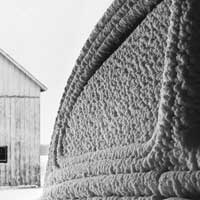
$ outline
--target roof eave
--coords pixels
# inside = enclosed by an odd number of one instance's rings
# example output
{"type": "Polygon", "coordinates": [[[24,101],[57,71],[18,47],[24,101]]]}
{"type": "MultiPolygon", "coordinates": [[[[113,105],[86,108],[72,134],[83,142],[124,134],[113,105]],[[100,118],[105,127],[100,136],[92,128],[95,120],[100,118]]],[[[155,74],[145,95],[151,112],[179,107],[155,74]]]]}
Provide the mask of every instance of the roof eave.
{"type": "Polygon", "coordinates": [[[0,50],[0,54],[3,56],[13,64],[23,73],[32,80],[35,84],[39,86],[41,92],[43,92],[47,90],[48,88],[38,80],[30,73],[22,66],[18,63],[9,55],[4,51],[1,48],[0,50]]]}

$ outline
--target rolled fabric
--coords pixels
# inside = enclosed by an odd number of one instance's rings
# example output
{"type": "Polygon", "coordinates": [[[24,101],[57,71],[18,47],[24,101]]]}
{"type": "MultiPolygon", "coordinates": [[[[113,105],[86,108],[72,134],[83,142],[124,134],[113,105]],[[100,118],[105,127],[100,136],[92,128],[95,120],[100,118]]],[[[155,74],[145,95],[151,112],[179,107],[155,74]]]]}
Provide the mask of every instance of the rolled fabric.
{"type": "Polygon", "coordinates": [[[49,157],[42,200],[91,199],[112,199],[155,200],[160,199],[177,200],[200,199],[200,181],[199,177],[200,159],[200,66],[200,42],[198,42],[200,34],[200,0],[115,0],[107,10],[94,29],[85,44],[65,88],[61,101],[53,132],[50,148],[49,157]]]}

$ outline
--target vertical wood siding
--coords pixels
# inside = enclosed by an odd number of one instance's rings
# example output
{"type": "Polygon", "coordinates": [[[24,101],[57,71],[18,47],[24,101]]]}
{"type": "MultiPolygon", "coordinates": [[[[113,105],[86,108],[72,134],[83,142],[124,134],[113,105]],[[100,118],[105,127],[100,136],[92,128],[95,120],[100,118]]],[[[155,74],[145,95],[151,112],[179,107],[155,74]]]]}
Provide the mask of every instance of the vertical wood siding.
{"type": "Polygon", "coordinates": [[[40,129],[39,125],[40,105],[39,98],[0,98],[0,146],[8,145],[8,164],[0,163],[0,185],[2,186],[31,185],[40,185],[40,159],[39,155],[40,139],[40,129]]]}
{"type": "Polygon", "coordinates": [[[40,184],[40,111],[40,88],[29,78],[9,61],[0,54],[0,146],[8,146],[8,163],[0,163],[0,186],[36,185],[40,184]]]}

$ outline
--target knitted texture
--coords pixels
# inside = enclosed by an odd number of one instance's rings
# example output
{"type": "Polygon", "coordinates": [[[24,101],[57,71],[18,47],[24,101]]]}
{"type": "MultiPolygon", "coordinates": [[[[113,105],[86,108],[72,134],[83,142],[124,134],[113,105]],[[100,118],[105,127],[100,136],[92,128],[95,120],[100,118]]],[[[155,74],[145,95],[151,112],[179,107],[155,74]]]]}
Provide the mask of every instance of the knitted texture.
{"type": "Polygon", "coordinates": [[[200,33],[200,2],[196,0],[115,0],[98,23],[85,44],[65,88],[56,120],[52,138],[42,200],[91,199],[97,200],[101,199],[164,200],[177,200],[200,199],[200,78],[200,45],[199,41],[200,33]]]}

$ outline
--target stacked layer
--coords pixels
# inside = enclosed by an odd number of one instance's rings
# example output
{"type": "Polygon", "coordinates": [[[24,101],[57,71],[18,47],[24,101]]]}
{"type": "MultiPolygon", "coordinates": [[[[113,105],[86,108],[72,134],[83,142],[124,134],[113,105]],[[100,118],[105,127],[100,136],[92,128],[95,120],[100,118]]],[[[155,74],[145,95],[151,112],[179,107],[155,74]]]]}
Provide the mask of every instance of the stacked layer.
{"type": "Polygon", "coordinates": [[[86,43],[69,79],[62,98],[52,138],[43,196],[42,200],[69,199],[152,199],[200,199],[200,142],[199,138],[200,122],[200,68],[200,43],[197,42],[200,35],[200,17],[198,13],[200,9],[200,2],[196,0],[116,0],[107,11],[97,25],[86,43]]]}

